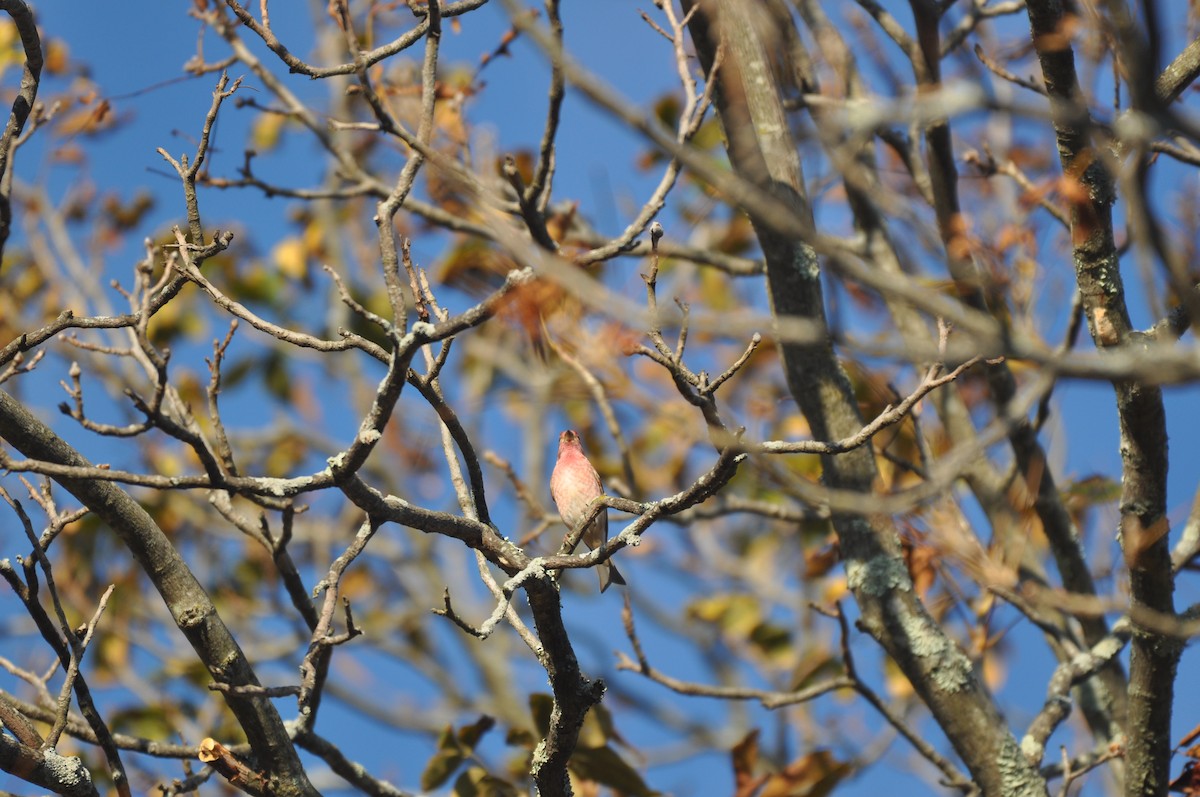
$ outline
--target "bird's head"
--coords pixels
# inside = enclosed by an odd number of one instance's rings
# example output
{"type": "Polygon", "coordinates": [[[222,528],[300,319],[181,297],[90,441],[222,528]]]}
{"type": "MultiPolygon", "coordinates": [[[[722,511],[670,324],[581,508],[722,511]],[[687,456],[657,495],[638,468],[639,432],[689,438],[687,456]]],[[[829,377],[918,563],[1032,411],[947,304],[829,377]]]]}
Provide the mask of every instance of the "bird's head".
{"type": "Polygon", "coordinates": [[[577,433],[573,430],[566,430],[560,434],[558,451],[560,458],[564,452],[572,449],[581,451],[580,439],[577,433]]]}

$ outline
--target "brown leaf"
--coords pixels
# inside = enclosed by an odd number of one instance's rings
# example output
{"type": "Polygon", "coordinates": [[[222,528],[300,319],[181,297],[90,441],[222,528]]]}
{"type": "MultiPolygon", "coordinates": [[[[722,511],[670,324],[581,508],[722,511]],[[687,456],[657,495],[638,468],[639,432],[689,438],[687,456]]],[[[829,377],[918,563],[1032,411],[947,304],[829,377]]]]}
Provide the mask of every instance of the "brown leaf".
{"type": "Polygon", "coordinates": [[[1200,796],[1200,767],[1196,767],[1196,762],[1192,761],[1186,763],[1179,776],[1169,784],[1169,791],[1178,792],[1191,797],[1200,796]]]}
{"type": "Polygon", "coordinates": [[[823,797],[831,793],[838,783],[850,774],[852,770],[848,763],[838,761],[829,751],[819,750],[801,757],[770,779],[759,797],[823,797]]]}
{"type": "Polygon", "coordinates": [[[1035,43],[1037,48],[1041,51],[1055,52],[1068,49],[1071,45],[1074,34],[1081,25],[1081,19],[1077,14],[1064,14],[1053,32],[1039,36],[1035,43]]]}
{"type": "Polygon", "coordinates": [[[751,793],[746,789],[747,785],[762,780],[754,776],[754,770],[758,762],[758,741],[760,732],[757,728],[747,733],[745,737],[731,748],[731,762],[733,767],[737,795],[745,795],[751,793]]]}
{"type": "Polygon", "coordinates": [[[915,591],[923,600],[936,580],[937,574],[935,565],[939,557],[937,551],[931,546],[919,541],[909,546],[905,546],[905,552],[910,575],[913,581],[915,591]]]}
{"type": "Polygon", "coordinates": [[[803,554],[805,562],[804,578],[809,579],[824,577],[830,570],[834,568],[840,559],[840,552],[838,547],[835,543],[816,549],[805,549],[803,554]]]}
{"type": "Polygon", "coordinates": [[[69,137],[77,135],[91,135],[111,127],[114,121],[111,103],[105,99],[90,107],[84,106],[72,112],[59,116],[55,129],[56,133],[62,137],[69,137]]]}
{"type": "Polygon", "coordinates": [[[50,75],[64,75],[70,66],[69,49],[65,41],[58,39],[51,39],[47,45],[44,60],[44,70],[50,75]]]}

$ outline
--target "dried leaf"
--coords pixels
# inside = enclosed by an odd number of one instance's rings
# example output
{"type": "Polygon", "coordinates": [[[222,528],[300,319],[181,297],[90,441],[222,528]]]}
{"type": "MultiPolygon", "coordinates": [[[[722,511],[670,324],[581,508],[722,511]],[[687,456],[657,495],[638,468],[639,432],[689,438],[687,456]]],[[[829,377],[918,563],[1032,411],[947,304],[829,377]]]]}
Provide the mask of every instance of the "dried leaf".
{"type": "Polygon", "coordinates": [[[820,750],[803,756],[769,779],[759,797],[823,797],[831,793],[835,787],[853,771],[849,764],[837,760],[830,751],[820,750]]]}
{"type": "Polygon", "coordinates": [[[745,786],[754,779],[754,771],[758,761],[759,746],[758,741],[760,732],[757,728],[749,732],[749,733],[731,749],[731,762],[734,770],[735,784],[739,793],[743,792],[745,786]]]}

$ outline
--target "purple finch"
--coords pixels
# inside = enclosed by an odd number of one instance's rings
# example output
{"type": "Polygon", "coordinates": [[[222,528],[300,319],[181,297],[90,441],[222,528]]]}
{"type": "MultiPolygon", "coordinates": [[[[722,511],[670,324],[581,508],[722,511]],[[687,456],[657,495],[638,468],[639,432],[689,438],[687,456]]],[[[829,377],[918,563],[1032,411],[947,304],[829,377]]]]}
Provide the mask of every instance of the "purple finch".
{"type": "MultiPolygon", "coordinates": [[[[594,500],[605,493],[599,475],[584,453],[577,433],[569,429],[561,433],[556,464],[550,482],[551,494],[562,519],[569,531],[573,531],[589,513],[594,500]]],[[[603,508],[583,532],[582,539],[590,549],[596,549],[608,539],[608,523],[607,508],[603,508]]],[[[611,561],[604,561],[596,566],[602,593],[613,583],[624,585],[625,581],[611,561]]]]}

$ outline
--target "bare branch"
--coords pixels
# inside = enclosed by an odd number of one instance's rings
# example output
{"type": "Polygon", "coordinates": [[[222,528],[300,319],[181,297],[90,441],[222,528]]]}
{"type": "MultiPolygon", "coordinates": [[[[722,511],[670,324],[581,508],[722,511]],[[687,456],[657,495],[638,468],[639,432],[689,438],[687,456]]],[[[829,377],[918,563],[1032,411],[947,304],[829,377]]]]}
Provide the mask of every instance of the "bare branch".
{"type": "Polygon", "coordinates": [[[12,220],[11,195],[13,177],[11,163],[12,155],[25,124],[34,108],[43,64],[41,44],[33,14],[24,0],[1,0],[0,7],[12,20],[20,37],[25,56],[25,62],[19,90],[15,98],[3,132],[0,136],[0,257],[2,257],[10,232],[12,220]]]}

